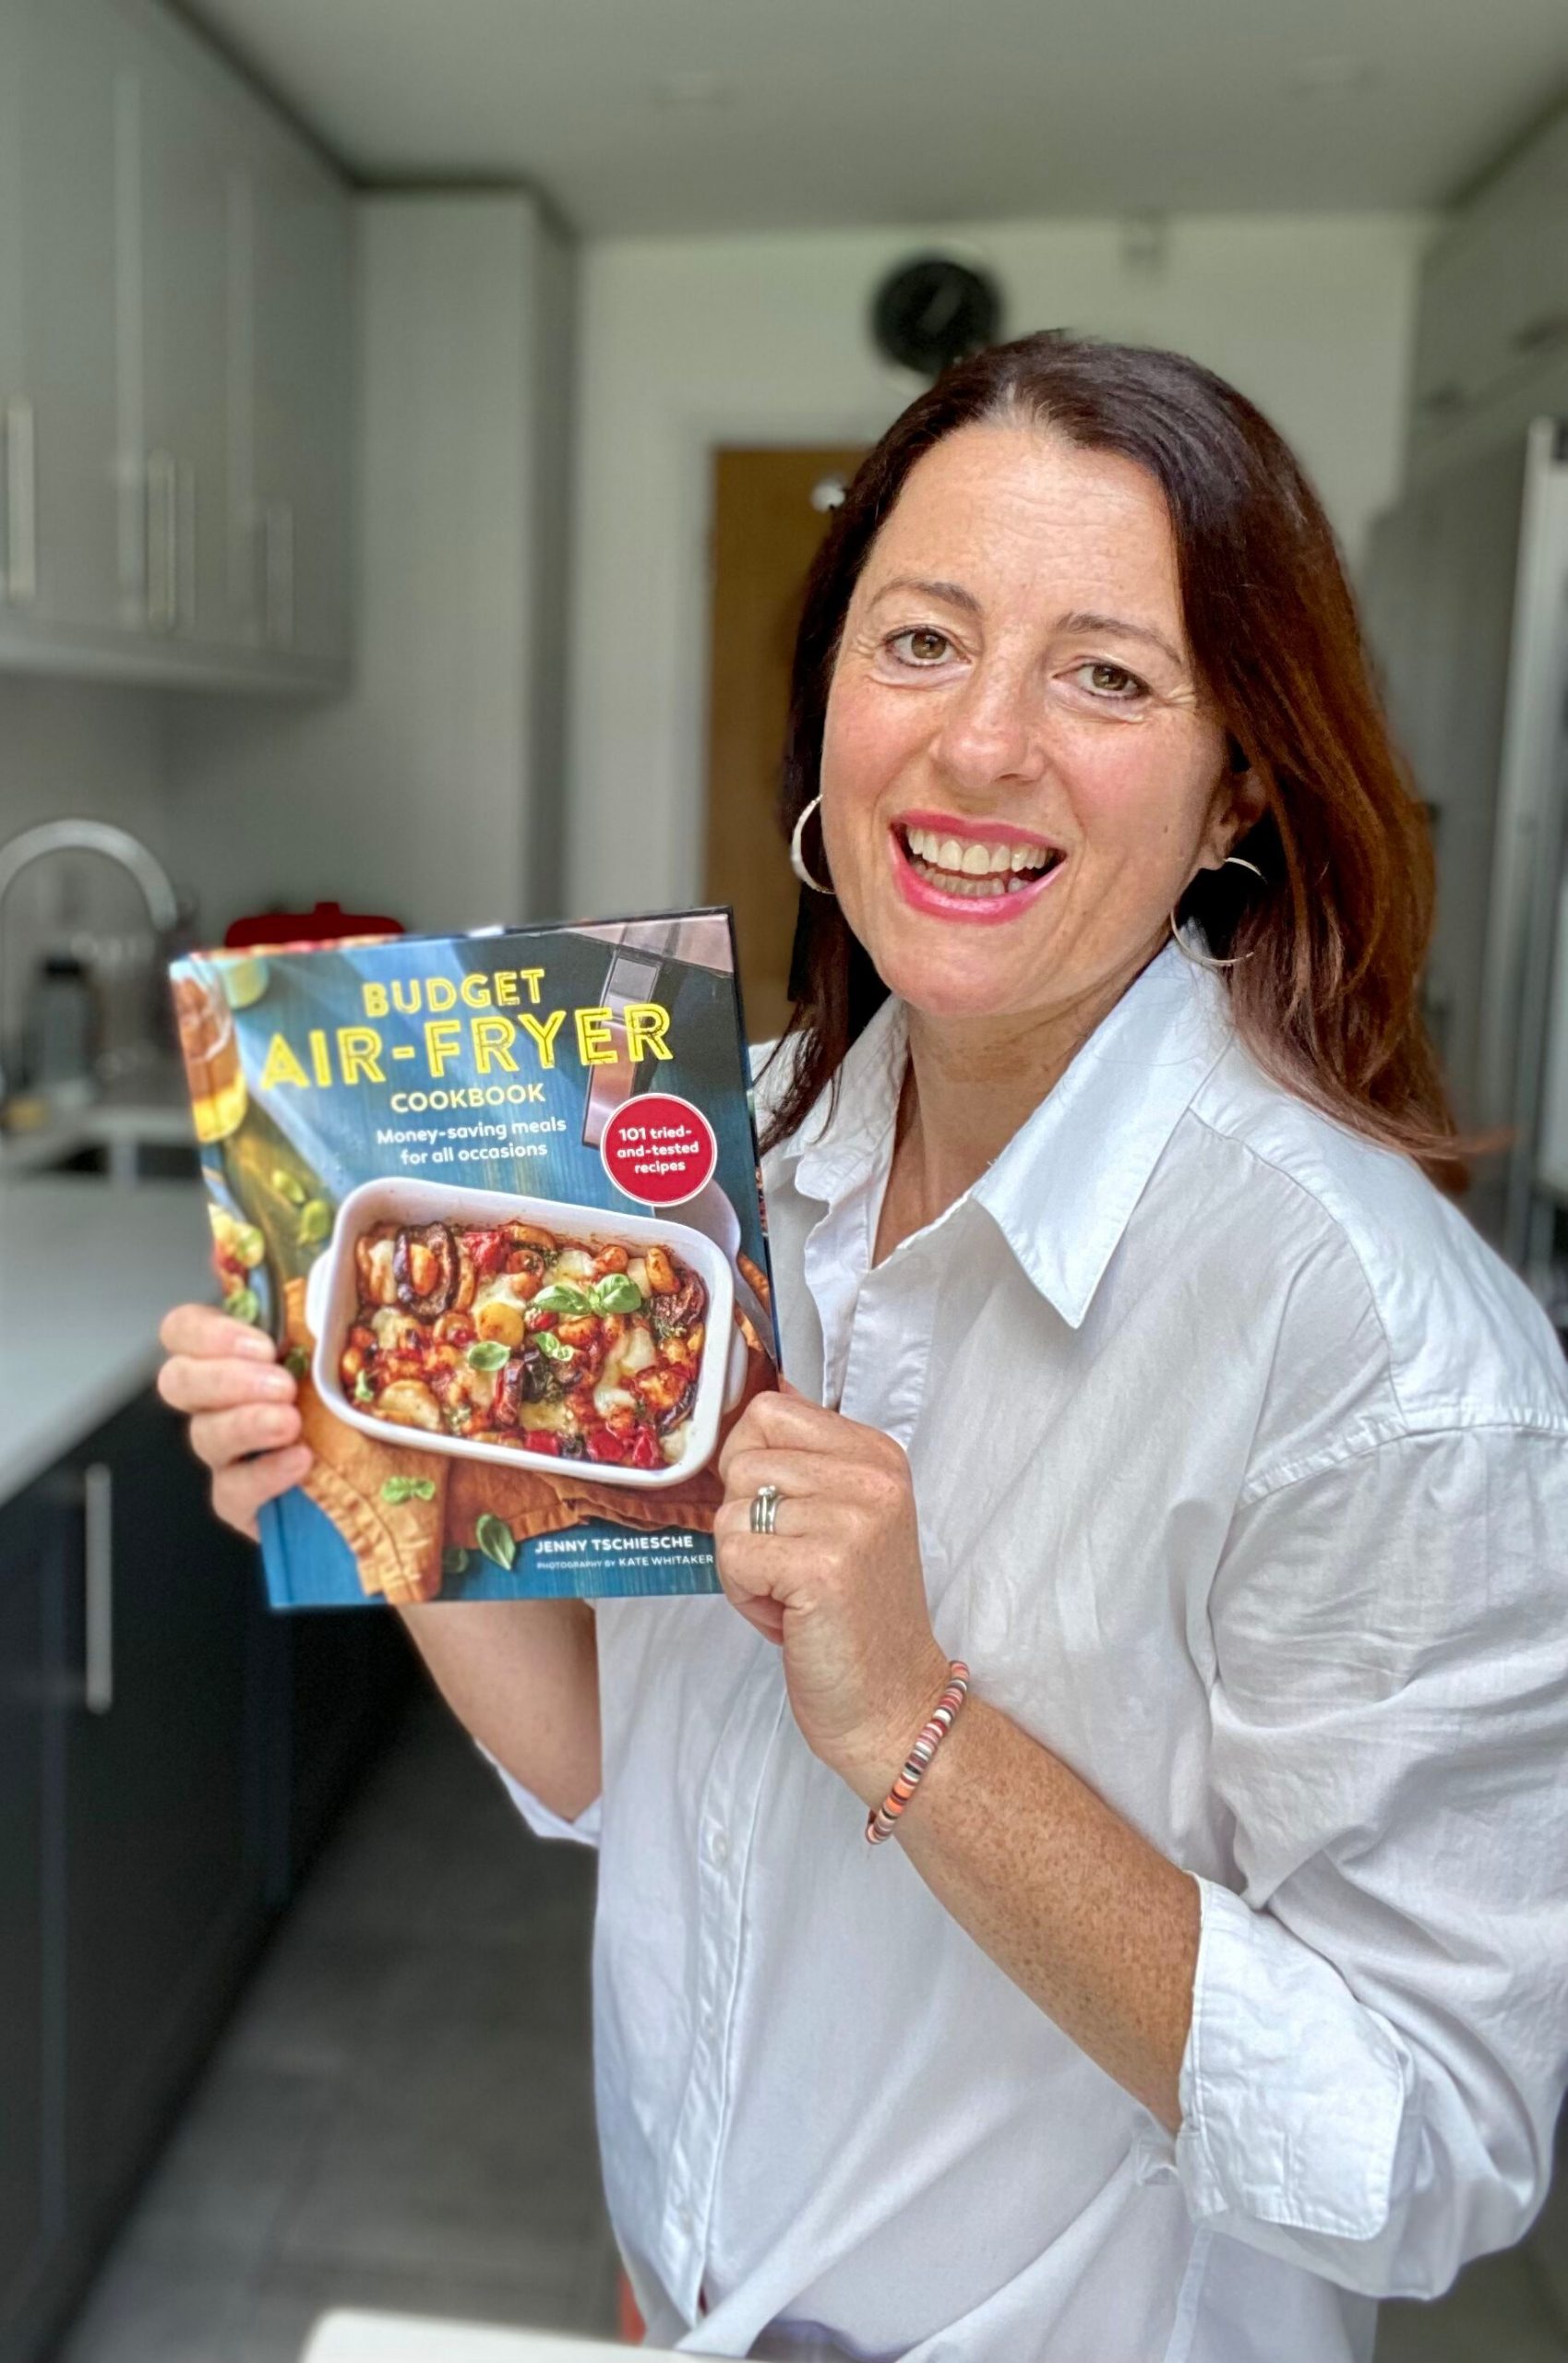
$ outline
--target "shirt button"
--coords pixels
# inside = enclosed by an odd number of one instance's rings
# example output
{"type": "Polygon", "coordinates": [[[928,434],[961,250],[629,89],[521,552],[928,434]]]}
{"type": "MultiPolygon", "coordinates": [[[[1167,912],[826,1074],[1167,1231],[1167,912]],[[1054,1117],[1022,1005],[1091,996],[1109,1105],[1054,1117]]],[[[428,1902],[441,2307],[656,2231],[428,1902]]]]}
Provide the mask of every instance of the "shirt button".
{"type": "Polygon", "coordinates": [[[729,1854],[728,1841],[723,1831],[715,1831],[710,1836],[709,1850],[710,1858],[714,1865],[722,1868],[727,1862],[729,1854]]]}

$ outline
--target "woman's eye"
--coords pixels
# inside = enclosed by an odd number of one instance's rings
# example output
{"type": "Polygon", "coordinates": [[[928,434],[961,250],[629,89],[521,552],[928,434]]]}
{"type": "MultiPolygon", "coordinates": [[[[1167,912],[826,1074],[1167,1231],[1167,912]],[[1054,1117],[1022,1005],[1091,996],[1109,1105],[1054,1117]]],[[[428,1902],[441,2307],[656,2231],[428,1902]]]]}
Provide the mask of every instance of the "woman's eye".
{"type": "Polygon", "coordinates": [[[1145,685],[1127,669],[1109,661],[1087,661],[1076,668],[1077,675],[1096,696],[1114,701],[1129,701],[1145,693],[1145,685]]]}
{"type": "Polygon", "coordinates": [[[900,655],[902,661],[916,666],[929,666],[940,663],[952,650],[952,644],[946,634],[933,628],[909,628],[891,636],[886,645],[900,655]]]}

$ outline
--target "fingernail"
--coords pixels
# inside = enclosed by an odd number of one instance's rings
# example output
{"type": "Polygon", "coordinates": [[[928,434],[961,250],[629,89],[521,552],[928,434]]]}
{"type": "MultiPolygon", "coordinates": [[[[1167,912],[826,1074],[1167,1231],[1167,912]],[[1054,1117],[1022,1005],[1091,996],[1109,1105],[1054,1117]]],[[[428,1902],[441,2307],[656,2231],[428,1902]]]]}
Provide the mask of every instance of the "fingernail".
{"type": "Polygon", "coordinates": [[[238,1353],[251,1356],[270,1361],[276,1360],[276,1351],[272,1340],[262,1332],[247,1326],[242,1329],[234,1341],[234,1350],[238,1353]]]}
{"type": "Polygon", "coordinates": [[[269,1397],[292,1399],[295,1391],[295,1381],[286,1370],[274,1366],[259,1374],[255,1384],[269,1397]]]}
{"type": "Polygon", "coordinates": [[[263,1433],[266,1437],[281,1441],[290,1434],[290,1431],[293,1423],[291,1415],[283,1410],[267,1411],[263,1416],[261,1423],[263,1433]]]}

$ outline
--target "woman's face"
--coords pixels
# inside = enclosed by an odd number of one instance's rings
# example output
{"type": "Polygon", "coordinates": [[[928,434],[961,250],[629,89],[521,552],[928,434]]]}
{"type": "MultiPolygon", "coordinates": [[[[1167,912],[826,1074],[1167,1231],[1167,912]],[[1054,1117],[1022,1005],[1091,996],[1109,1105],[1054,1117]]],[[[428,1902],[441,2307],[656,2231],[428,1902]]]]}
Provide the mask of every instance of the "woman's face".
{"type": "Polygon", "coordinates": [[[932,1018],[1025,1017],[1111,1000],[1167,939],[1167,916],[1200,866],[1215,867],[1263,801],[1250,776],[1227,770],[1225,730],[1206,705],[1185,636],[1171,527],[1161,489],[1141,467],[1114,454],[1081,450],[1035,426],[987,424],[961,428],[916,464],[866,561],[846,618],[828,702],[820,781],[825,852],[844,914],[890,989],[932,1018]]]}

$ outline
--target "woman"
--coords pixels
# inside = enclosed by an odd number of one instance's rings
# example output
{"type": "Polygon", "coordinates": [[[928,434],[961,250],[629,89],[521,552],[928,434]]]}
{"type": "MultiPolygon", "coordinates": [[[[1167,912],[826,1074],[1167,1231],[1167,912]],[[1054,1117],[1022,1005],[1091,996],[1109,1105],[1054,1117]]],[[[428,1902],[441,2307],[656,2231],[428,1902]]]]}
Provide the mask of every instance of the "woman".
{"type": "MultiPolygon", "coordinates": [[[[1377,712],[1330,530],[1290,454],[1239,395],[1178,356],[1037,337],[981,355],[917,400],[863,465],[811,578],[797,654],[784,800],[803,875],[800,1007],[758,1085],[788,1391],[752,1403],[724,1444],[719,1599],[407,1611],[434,1674],[536,1828],[600,1843],[595,2062],[608,2199],[652,2338],[697,2352],[919,2357],[923,2363],[1326,2363],[1371,2355],[1377,2297],[1440,2293],[1467,2257],[1517,2238],[1543,2196],[1563,2059],[1568,1377],[1545,1314],[1429,1179],[1463,1170],[1415,1001],[1432,903],[1430,851],[1377,712]],[[885,1847],[864,1838],[959,1659],[970,1685],[885,1847]]],[[[171,1315],[166,1377],[235,1524],[302,1472],[289,1378],[210,1310],[171,1315]]]]}

